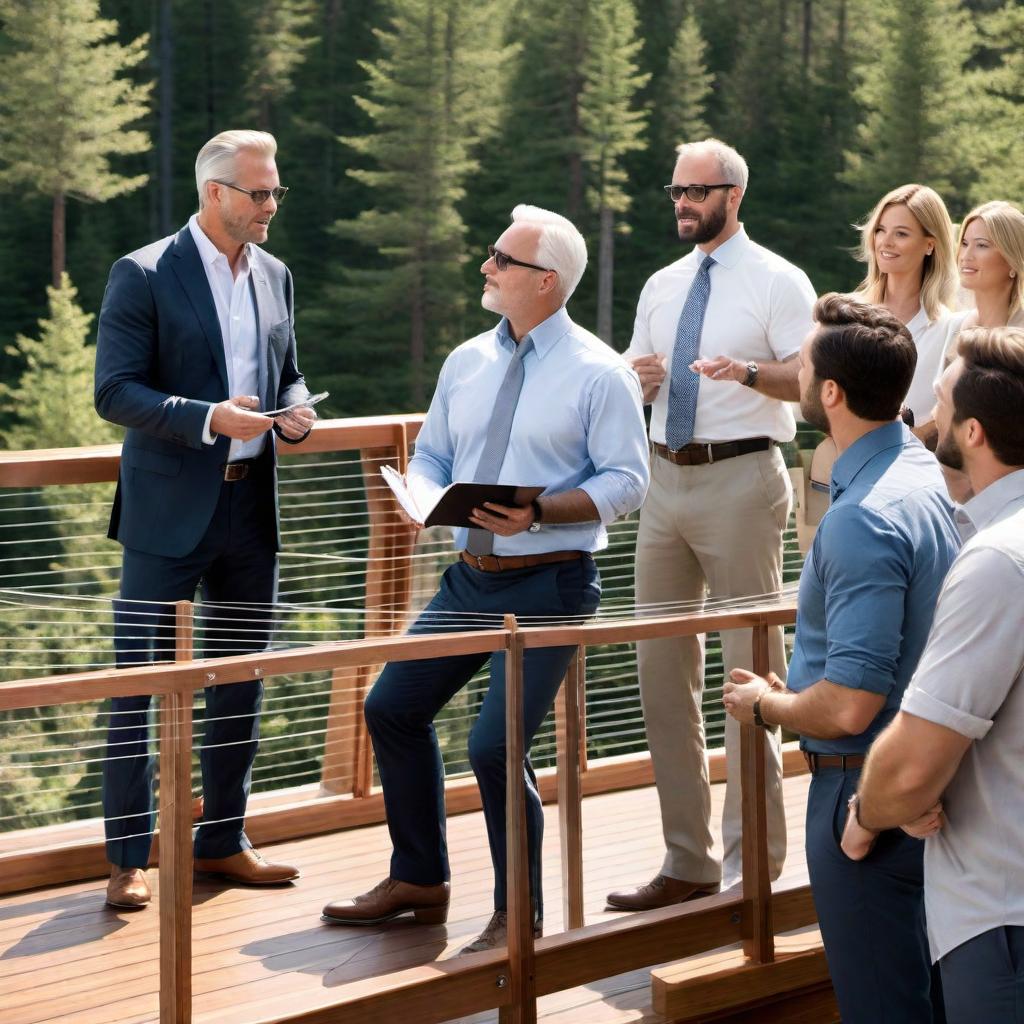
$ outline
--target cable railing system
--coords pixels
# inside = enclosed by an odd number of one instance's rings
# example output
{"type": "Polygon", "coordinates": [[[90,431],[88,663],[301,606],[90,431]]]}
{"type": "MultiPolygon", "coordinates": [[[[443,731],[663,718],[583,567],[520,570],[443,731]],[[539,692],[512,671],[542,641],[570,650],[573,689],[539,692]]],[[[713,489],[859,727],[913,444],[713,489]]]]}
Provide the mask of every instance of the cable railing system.
{"type": "MultiPolygon", "coordinates": [[[[551,958],[546,944],[536,956],[528,916],[520,773],[509,771],[510,927],[507,959],[488,966],[489,987],[483,996],[472,967],[422,982],[439,986],[438,1020],[497,1006],[507,1020],[530,1020],[537,995],[619,972],[631,963],[641,966],[742,938],[755,958],[771,961],[771,892],[767,882],[761,761],[755,749],[764,736],[744,729],[745,870],[743,891],[679,910],[674,932],[663,916],[583,929],[579,801],[587,793],[652,782],[636,679],[635,642],[646,637],[708,633],[705,708],[709,748],[722,742],[718,628],[750,628],[756,665],[766,663],[767,628],[794,620],[790,594],[757,595],[744,601],[637,606],[632,571],[637,517],[614,524],[608,549],[597,558],[603,581],[602,608],[589,620],[551,622],[447,613],[434,633],[405,639],[400,634],[431,595],[452,555],[447,530],[414,531],[400,520],[378,470],[387,463],[404,470],[421,416],[323,422],[303,445],[282,454],[280,477],[283,546],[278,597],[273,606],[221,607],[186,601],[163,607],[130,602],[113,615],[120,553],[104,532],[117,466],[117,447],[0,455],[0,892],[103,873],[101,778],[104,759],[119,757],[117,716],[104,703],[112,696],[153,694],[149,735],[159,759],[157,838],[161,880],[161,1020],[191,1020],[188,955],[192,793],[199,789],[197,756],[204,743],[204,686],[261,678],[266,686],[247,831],[256,844],[383,820],[383,808],[362,712],[363,700],[384,660],[505,650],[510,738],[521,728],[522,651],[532,646],[571,645],[578,649],[556,707],[534,741],[532,756],[545,800],[558,799],[561,814],[566,922],[582,942],[598,942],[588,968],[551,958]],[[152,626],[166,663],[113,670],[117,630],[136,613],[152,626]],[[223,658],[203,660],[206,631],[219,616],[218,641],[223,658]],[[253,634],[265,633],[270,615],[272,640],[267,651],[249,655],[253,634]]],[[[443,712],[436,723],[447,775],[449,813],[480,807],[466,754],[466,739],[488,682],[481,672],[443,712]]],[[[799,893],[779,912],[789,928],[813,918],[799,893]]],[[[801,563],[792,531],[786,532],[786,582],[794,580],[801,563]]],[[[713,756],[712,777],[724,775],[721,755],[713,756]]],[[[520,737],[507,745],[513,765],[520,737]]]]}

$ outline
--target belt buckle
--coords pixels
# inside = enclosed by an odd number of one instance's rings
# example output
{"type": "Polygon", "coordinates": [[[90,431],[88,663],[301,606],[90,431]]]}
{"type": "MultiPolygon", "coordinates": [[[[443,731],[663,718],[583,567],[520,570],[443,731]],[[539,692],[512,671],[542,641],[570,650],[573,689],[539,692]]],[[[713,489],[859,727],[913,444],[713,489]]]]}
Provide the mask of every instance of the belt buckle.
{"type": "Polygon", "coordinates": [[[224,465],[224,481],[233,482],[244,479],[248,476],[249,467],[247,464],[233,463],[229,462],[224,465]]]}
{"type": "Polygon", "coordinates": [[[472,553],[474,558],[476,559],[477,567],[479,571],[486,571],[483,559],[484,557],[482,554],[472,553]]]}
{"type": "Polygon", "coordinates": [[[708,464],[714,464],[713,448],[713,444],[709,442],[705,444],[707,452],[708,464]]]}

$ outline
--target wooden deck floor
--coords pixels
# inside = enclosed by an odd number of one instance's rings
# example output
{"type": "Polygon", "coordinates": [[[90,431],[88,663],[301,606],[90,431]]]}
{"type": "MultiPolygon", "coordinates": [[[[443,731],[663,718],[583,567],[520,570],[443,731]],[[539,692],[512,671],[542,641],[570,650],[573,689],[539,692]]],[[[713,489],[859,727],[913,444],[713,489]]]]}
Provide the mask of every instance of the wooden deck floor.
{"type": "MultiPolygon", "coordinates": [[[[331,986],[451,956],[483,927],[490,915],[492,875],[481,813],[454,816],[448,823],[454,899],[447,926],[417,926],[399,921],[373,930],[332,927],[320,923],[319,910],[328,900],[362,892],[386,875],[389,844],[384,825],[278,844],[263,851],[276,859],[299,865],[304,875],[296,886],[280,890],[229,889],[208,880],[196,880],[193,937],[194,1012],[230,1024],[247,1020],[239,1004],[331,986]]],[[[0,898],[0,1020],[5,1024],[131,1024],[156,1019],[158,1006],[157,915],[155,907],[139,913],[113,911],[103,905],[103,883],[87,882],[0,898]]],[[[603,909],[608,890],[646,880],[658,871],[663,851],[655,790],[651,788],[589,797],[583,802],[586,919],[588,924],[614,916],[603,909]]],[[[541,999],[538,1011],[546,1024],[612,1024],[662,1021],[651,1009],[649,970],[642,970],[541,999]]],[[[785,782],[791,850],[779,887],[806,884],[802,834],[808,777],[800,775],[785,782]]],[[[546,933],[562,930],[557,808],[548,807],[545,846],[546,933]]],[[[714,819],[719,819],[724,786],[714,786],[714,819]]],[[[473,1024],[496,1020],[496,1013],[471,1017],[473,1024]]]]}

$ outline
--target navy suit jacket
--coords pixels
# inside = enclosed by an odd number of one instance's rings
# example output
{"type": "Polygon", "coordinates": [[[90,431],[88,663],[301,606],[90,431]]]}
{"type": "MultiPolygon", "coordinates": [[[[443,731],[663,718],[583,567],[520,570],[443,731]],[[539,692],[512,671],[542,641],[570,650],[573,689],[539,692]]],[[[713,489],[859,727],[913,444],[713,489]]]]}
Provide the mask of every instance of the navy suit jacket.
{"type": "MultiPolygon", "coordinates": [[[[203,443],[202,434],[209,407],[230,397],[223,342],[214,299],[194,240],[187,225],[177,233],[119,259],[111,269],[99,317],[95,377],[95,409],[104,419],[126,426],[118,483],[108,535],[132,550],[180,558],[195,549],[208,528],[218,500],[231,439],[220,435],[212,446],[203,443]]],[[[309,394],[296,361],[292,277],[283,262],[250,244],[251,271],[250,284],[255,302],[259,347],[261,409],[277,408],[303,400],[309,394]]],[[[276,457],[274,453],[274,500],[276,505],[276,457]]],[[[275,448],[272,434],[266,443],[275,448]]]]}

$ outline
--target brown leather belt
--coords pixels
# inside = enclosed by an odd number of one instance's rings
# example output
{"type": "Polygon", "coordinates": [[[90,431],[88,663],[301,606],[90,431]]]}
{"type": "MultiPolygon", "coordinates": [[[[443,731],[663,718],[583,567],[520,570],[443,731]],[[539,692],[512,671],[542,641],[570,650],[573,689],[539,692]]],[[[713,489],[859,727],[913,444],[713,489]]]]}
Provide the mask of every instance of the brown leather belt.
{"type": "Polygon", "coordinates": [[[532,555],[510,556],[478,555],[464,550],[460,552],[461,560],[480,571],[489,572],[502,572],[553,563],[563,562],[592,557],[589,552],[577,551],[556,551],[532,555]]]}
{"type": "Polygon", "coordinates": [[[233,482],[245,479],[254,471],[259,460],[258,458],[242,459],[223,464],[223,479],[227,482],[233,482]]]}
{"type": "Polygon", "coordinates": [[[862,767],[866,759],[866,754],[838,755],[829,755],[812,753],[807,751],[802,751],[806,763],[811,774],[815,774],[823,768],[838,768],[844,771],[858,769],[862,767]]]}
{"type": "Polygon", "coordinates": [[[777,443],[769,437],[758,437],[727,442],[688,444],[677,450],[673,450],[660,443],[652,442],[653,451],[662,458],[677,465],[688,466],[709,464],[742,455],[769,450],[777,443]]]}

